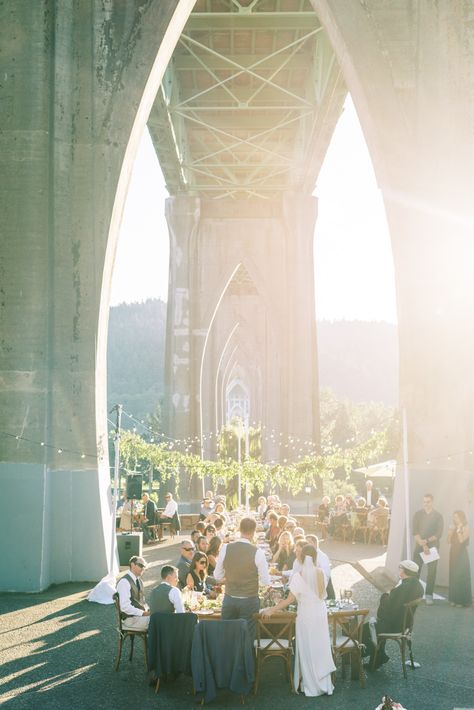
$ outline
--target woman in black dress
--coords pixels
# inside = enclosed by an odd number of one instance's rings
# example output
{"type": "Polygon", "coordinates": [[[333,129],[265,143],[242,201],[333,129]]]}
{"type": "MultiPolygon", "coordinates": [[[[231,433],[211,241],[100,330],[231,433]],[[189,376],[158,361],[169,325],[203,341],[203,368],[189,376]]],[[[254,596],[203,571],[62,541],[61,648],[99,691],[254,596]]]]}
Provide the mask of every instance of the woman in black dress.
{"type": "Polygon", "coordinates": [[[208,561],[207,555],[198,551],[192,558],[189,570],[186,579],[186,585],[188,589],[197,592],[205,592],[205,583],[207,575],[208,561]]]}
{"type": "Polygon", "coordinates": [[[471,580],[469,556],[467,548],[469,543],[469,536],[470,532],[465,513],[460,510],[454,512],[453,517],[453,523],[450,527],[448,535],[448,541],[450,545],[449,570],[449,600],[452,606],[470,606],[472,602],[471,580]]]}

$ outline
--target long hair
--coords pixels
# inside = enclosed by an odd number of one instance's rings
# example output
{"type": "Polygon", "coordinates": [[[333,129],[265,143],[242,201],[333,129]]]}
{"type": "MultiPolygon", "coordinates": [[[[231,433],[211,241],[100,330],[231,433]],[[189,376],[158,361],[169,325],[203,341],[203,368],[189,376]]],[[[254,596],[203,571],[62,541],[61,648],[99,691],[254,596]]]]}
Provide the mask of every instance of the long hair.
{"type": "Polygon", "coordinates": [[[201,552],[196,552],[193,557],[191,561],[190,568],[190,572],[195,572],[197,575],[203,581],[207,575],[208,558],[206,554],[201,552]],[[197,569],[197,564],[202,560],[206,560],[206,572],[200,565],[197,569]]]}
{"type": "Polygon", "coordinates": [[[312,561],[313,559],[313,563],[316,567],[317,561],[317,551],[314,545],[308,544],[306,544],[303,548],[301,552],[301,556],[303,560],[307,556],[311,557],[312,561]]]}
{"type": "Polygon", "coordinates": [[[461,523],[461,525],[466,526],[467,524],[467,519],[466,515],[463,510],[455,510],[453,515],[457,515],[461,523]]]}

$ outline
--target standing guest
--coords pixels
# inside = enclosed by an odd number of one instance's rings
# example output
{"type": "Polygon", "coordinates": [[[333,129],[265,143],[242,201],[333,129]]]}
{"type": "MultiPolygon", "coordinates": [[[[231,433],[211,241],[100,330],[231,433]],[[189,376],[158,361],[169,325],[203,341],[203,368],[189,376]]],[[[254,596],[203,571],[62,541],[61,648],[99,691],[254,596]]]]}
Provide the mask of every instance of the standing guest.
{"type": "Polygon", "coordinates": [[[335,599],[335,592],[331,578],[331,565],[330,560],[327,554],[320,549],[319,538],[315,535],[309,534],[306,539],[308,544],[314,545],[317,551],[317,566],[321,568],[325,574],[327,597],[330,599],[335,599]]]}
{"type": "Polygon", "coordinates": [[[164,510],[161,514],[157,521],[157,524],[167,523],[172,521],[178,511],[178,506],[171,493],[169,491],[165,496],[166,505],[164,510]]]}
{"type": "Polygon", "coordinates": [[[283,531],[278,540],[278,547],[272,559],[272,562],[277,564],[278,569],[281,571],[285,571],[292,568],[295,560],[294,543],[293,538],[290,532],[283,531]]]}
{"type": "Polygon", "coordinates": [[[324,572],[316,566],[317,552],[313,545],[306,545],[302,551],[303,560],[301,571],[293,574],[290,583],[290,593],[287,598],[279,601],[275,607],[264,609],[261,613],[267,618],[297,601],[298,607],[296,622],[296,646],[294,676],[294,687],[302,691],[306,696],[313,697],[325,694],[331,695],[334,689],[331,674],[336,670],[332,656],[327,611],[325,602],[326,594],[324,572]]]}
{"type": "MultiPolygon", "coordinates": [[[[416,600],[423,596],[423,588],[418,578],[419,569],[417,564],[411,560],[403,560],[399,566],[399,574],[400,582],[389,593],[383,593],[380,599],[375,627],[376,634],[387,633],[399,633],[402,629],[405,611],[405,604],[416,600]]],[[[371,655],[369,669],[372,664],[375,651],[375,646],[372,640],[369,627],[369,622],[365,622],[363,629],[363,636],[362,640],[365,647],[365,655],[371,655]]],[[[377,668],[389,660],[385,652],[385,644],[381,644],[376,664],[377,668]]]]}
{"type": "Polygon", "coordinates": [[[203,535],[198,538],[197,545],[197,551],[207,554],[209,543],[208,539],[204,536],[203,535]]]}
{"type": "Polygon", "coordinates": [[[119,596],[120,609],[120,613],[123,623],[123,628],[141,631],[148,629],[149,621],[150,611],[145,599],[143,583],[141,577],[146,567],[146,562],[142,557],[132,556],[129,562],[129,571],[121,577],[117,584],[117,592],[119,596]]]}
{"type": "MultiPolygon", "coordinates": [[[[420,574],[423,564],[423,560],[420,555],[421,552],[428,554],[435,547],[439,554],[439,544],[443,529],[444,523],[442,515],[433,508],[433,495],[430,493],[426,493],[423,498],[423,509],[417,511],[414,516],[412,528],[416,545],[414,550],[413,557],[414,562],[418,565],[420,574]]],[[[433,593],[437,571],[438,559],[427,563],[427,580],[425,597],[427,605],[433,605],[433,593]]]]}
{"type": "Polygon", "coordinates": [[[184,613],[184,607],[180,590],[177,588],[178,580],[177,569],[170,565],[165,565],[161,570],[161,584],[157,586],[151,591],[150,600],[150,611],[152,614],[157,612],[164,613],[184,613]]]}
{"type": "Polygon", "coordinates": [[[259,584],[264,585],[270,585],[270,579],[268,565],[263,550],[256,547],[253,543],[256,527],[256,521],[250,518],[243,518],[240,523],[240,539],[228,544],[223,545],[218,557],[214,575],[217,580],[225,580],[225,594],[222,609],[222,620],[243,618],[247,620],[251,637],[255,637],[255,622],[252,616],[258,612],[260,604],[258,593],[259,584]]]}
{"type": "Polygon", "coordinates": [[[366,489],[365,496],[368,509],[369,508],[374,507],[378,500],[379,495],[377,489],[375,489],[371,480],[366,480],[366,489]]]}
{"type": "Polygon", "coordinates": [[[453,524],[450,526],[448,534],[448,541],[450,545],[449,566],[449,600],[452,606],[470,606],[472,602],[471,577],[469,557],[467,548],[469,544],[470,530],[465,513],[461,510],[456,510],[453,515],[453,524]]]}
{"type": "Polygon", "coordinates": [[[205,536],[208,542],[216,535],[216,529],[214,525],[207,525],[204,532],[204,536],[205,536]]]}
{"type": "Polygon", "coordinates": [[[181,589],[186,586],[186,579],[195,550],[195,545],[190,539],[185,539],[181,542],[180,553],[180,557],[177,563],[178,577],[178,584],[181,589]]]}
{"type": "Polygon", "coordinates": [[[156,509],[156,505],[153,500],[150,499],[148,494],[144,493],[142,497],[143,509],[143,516],[142,526],[143,538],[145,543],[153,542],[150,527],[155,525],[156,509]]]}
{"type": "Polygon", "coordinates": [[[191,562],[190,568],[187,575],[186,581],[186,585],[189,590],[199,592],[205,592],[205,583],[208,572],[208,559],[206,554],[200,552],[196,552],[191,562]]]}
{"type": "Polygon", "coordinates": [[[124,493],[123,500],[123,504],[121,510],[121,515],[120,519],[119,526],[122,531],[130,532],[133,528],[132,521],[132,508],[133,502],[124,493]]]}
{"type": "Polygon", "coordinates": [[[208,561],[208,568],[207,570],[209,575],[213,575],[217,562],[218,555],[222,545],[222,541],[220,537],[216,536],[212,538],[209,544],[207,555],[208,561]]]}

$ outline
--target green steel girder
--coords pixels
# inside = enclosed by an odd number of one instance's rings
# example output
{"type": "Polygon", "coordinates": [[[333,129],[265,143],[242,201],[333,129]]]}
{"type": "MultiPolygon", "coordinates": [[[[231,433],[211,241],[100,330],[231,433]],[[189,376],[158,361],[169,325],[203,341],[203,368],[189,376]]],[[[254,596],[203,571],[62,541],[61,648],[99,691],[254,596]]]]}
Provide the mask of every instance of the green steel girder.
{"type": "Polygon", "coordinates": [[[270,198],[284,191],[312,191],[345,97],[346,91],[335,56],[315,14],[306,0],[222,0],[198,0],[172,58],[149,119],[149,128],[170,194],[186,192],[218,199],[229,196],[234,198],[253,197],[270,198]]]}

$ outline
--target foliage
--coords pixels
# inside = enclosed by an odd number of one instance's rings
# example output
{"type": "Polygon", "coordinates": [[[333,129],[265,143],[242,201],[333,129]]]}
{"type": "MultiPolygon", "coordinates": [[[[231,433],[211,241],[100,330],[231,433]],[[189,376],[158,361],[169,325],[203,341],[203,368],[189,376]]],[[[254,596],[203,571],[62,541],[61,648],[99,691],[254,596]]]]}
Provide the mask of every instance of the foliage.
{"type": "Polygon", "coordinates": [[[349,484],[348,479],[352,468],[369,464],[379,458],[380,452],[386,444],[386,433],[382,432],[361,445],[352,449],[327,448],[320,455],[308,456],[303,460],[285,465],[270,465],[251,458],[239,464],[229,459],[216,461],[204,460],[194,454],[177,450],[172,443],[150,443],[135,433],[124,430],[121,435],[121,455],[122,465],[129,470],[147,470],[152,466],[154,470],[159,472],[161,482],[173,481],[176,491],[179,487],[180,476],[183,471],[190,477],[196,476],[202,480],[205,476],[215,490],[221,483],[228,489],[240,471],[242,485],[248,484],[250,496],[265,491],[285,490],[294,496],[308,486],[323,493],[340,487],[335,481],[335,473],[342,470],[345,480],[341,485],[347,493],[349,484]]]}

